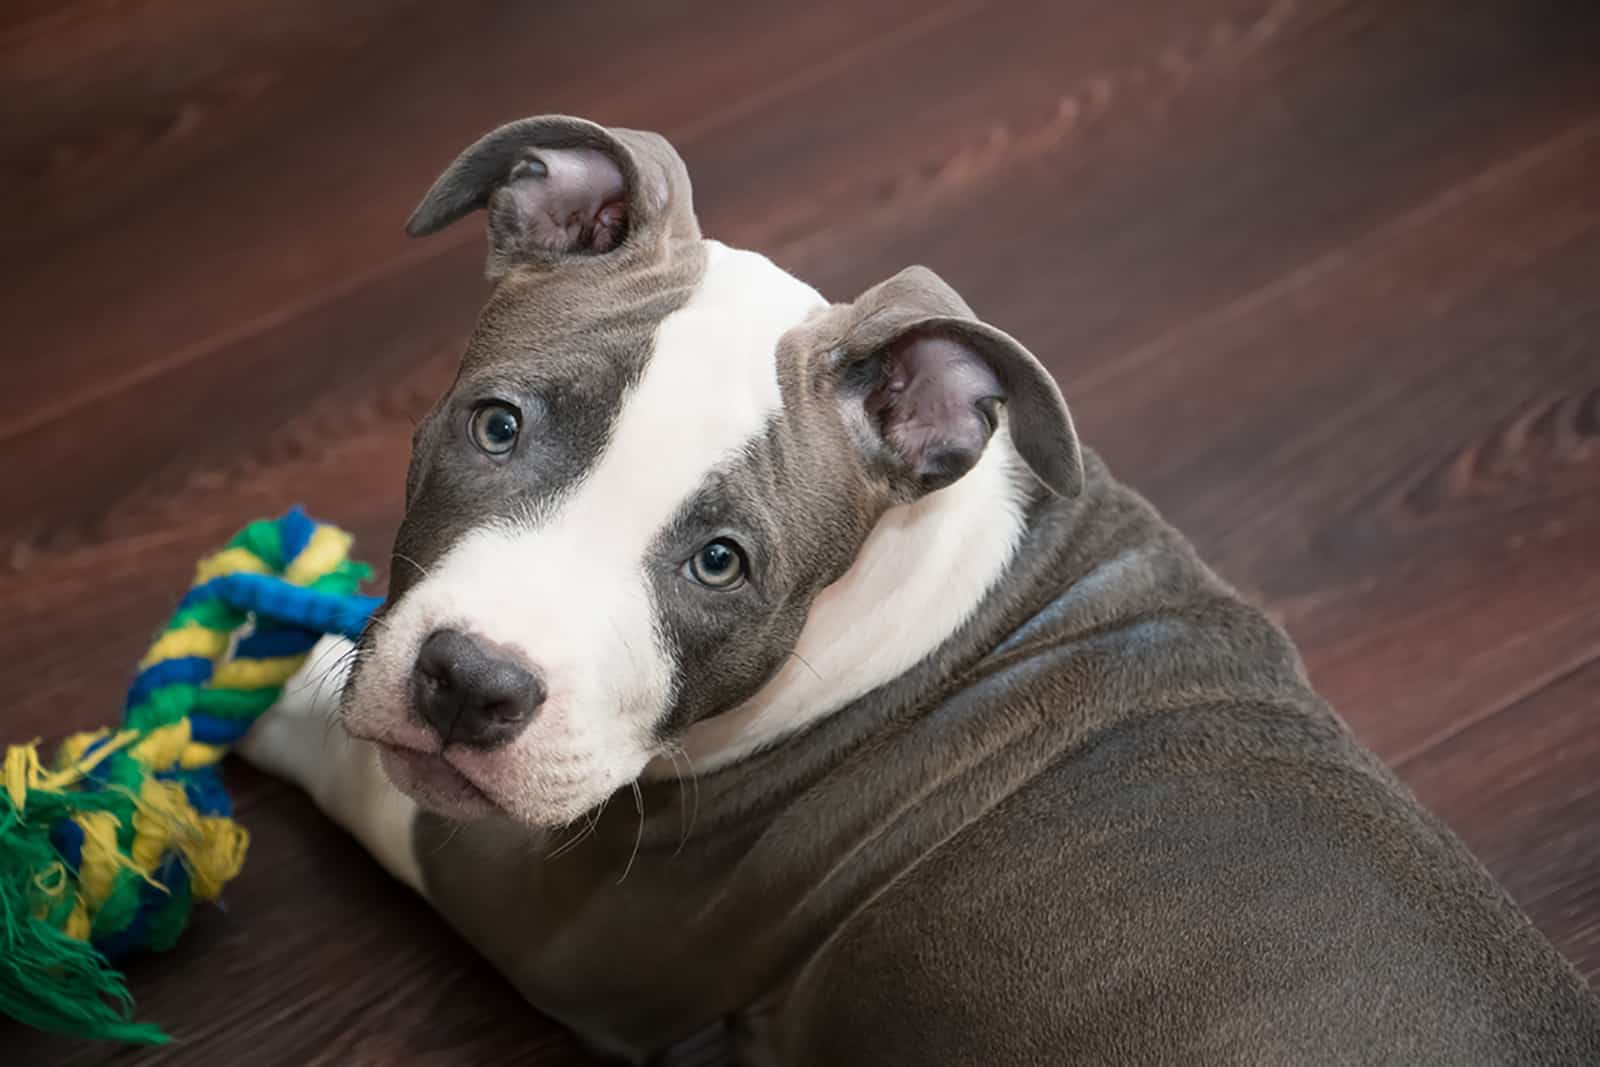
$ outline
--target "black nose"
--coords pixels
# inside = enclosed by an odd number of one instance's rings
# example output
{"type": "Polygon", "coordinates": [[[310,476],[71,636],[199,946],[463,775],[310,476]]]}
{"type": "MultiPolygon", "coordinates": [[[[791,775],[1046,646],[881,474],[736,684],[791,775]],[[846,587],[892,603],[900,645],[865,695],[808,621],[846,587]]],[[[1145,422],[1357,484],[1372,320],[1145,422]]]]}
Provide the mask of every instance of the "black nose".
{"type": "Polygon", "coordinates": [[[514,661],[507,653],[461,631],[446,629],[432,632],[423,643],[414,666],[412,682],[414,705],[445,744],[458,743],[474,747],[492,747],[514,738],[535,715],[547,695],[542,681],[534,672],[514,661]]]}

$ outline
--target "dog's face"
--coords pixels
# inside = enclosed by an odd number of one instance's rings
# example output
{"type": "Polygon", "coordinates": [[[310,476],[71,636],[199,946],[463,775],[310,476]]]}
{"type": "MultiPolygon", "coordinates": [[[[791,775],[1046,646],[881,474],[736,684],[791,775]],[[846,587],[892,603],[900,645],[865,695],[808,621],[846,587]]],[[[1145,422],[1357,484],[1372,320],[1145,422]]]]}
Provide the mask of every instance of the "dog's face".
{"type": "Polygon", "coordinates": [[[469,148],[440,179],[411,220],[412,233],[428,233],[479,207],[488,208],[492,291],[451,389],[417,428],[387,607],[368,633],[343,706],[349,732],[381,743],[387,773],[424,806],[461,817],[501,812],[534,825],[561,825],[590,810],[676,745],[693,724],[729,711],[758,693],[792,654],[816,595],[846,574],[881,515],[953,483],[974,467],[1001,426],[1038,482],[1058,493],[1076,492],[1082,469],[1067,413],[1049,376],[1014,340],[974,320],[961,300],[926,270],[907,270],[846,305],[835,305],[761,256],[700,239],[681,160],[659,137],[561,118],[515,122],[469,148]]]}

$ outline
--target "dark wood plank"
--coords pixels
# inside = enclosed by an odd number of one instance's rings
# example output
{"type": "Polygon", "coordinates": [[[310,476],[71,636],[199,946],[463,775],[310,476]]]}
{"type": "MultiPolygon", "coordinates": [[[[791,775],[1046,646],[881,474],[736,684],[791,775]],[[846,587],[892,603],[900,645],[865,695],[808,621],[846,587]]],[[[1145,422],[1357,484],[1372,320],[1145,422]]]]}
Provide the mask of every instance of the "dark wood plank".
{"type": "MultiPolygon", "coordinates": [[[[0,722],[8,740],[104,723],[146,638],[186,582],[191,561],[243,521],[299,500],[356,531],[368,556],[383,555],[396,520],[410,423],[444,384],[482,291],[477,227],[407,244],[398,226],[443,161],[492,122],[541,110],[569,110],[669,134],[689,159],[707,232],[768,253],[840,298],[915,260],[938,268],[985,314],[1039,351],[1063,382],[1085,436],[1192,536],[1224,573],[1291,626],[1321,687],[1592,976],[1600,905],[1593,825],[1594,659],[1600,648],[1600,320],[1600,7],[1575,0],[1456,5],[1439,0],[1161,0],[1148,4],[884,0],[798,9],[774,3],[412,4],[76,3],[11,5],[0,18],[0,185],[10,211],[0,264],[10,356],[0,418],[0,651],[29,669],[0,674],[0,722]]],[[[178,1048],[127,1062],[587,1062],[304,801],[241,767],[232,780],[256,844],[244,877],[170,956],[135,961],[131,978],[147,1012],[186,1038],[178,1048]]],[[[31,1062],[102,1062],[104,1052],[0,1029],[0,1044],[31,1062]]]]}
{"type": "MultiPolygon", "coordinates": [[[[1572,108],[1564,93],[1575,78],[1594,76],[1586,61],[1576,74],[1556,55],[1507,67],[1527,45],[1503,46],[1504,26],[1483,20],[1459,59],[1448,47],[1456,21],[1427,22],[1428,9],[1360,34],[1365,65],[1354,70],[1316,60],[1364,23],[1275,18],[1276,8],[1255,4],[1234,15],[1201,12],[1179,26],[1109,16],[1086,20],[1080,33],[1047,21],[1031,37],[1020,14],[931,26],[884,52],[861,47],[861,67],[879,69],[892,57],[945,70],[964,57],[989,54],[969,38],[992,21],[995,48],[1005,39],[1082,42],[1075,67],[1040,45],[1033,77],[1052,76],[1042,93],[1035,81],[958,69],[970,96],[1001,116],[1056,101],[1058,88],[1147,83],[1146,75],[1113,76],[1114,70],[1209,69],[1203,61],[1173,59],[1175,42],[1221,51],[1212,82],[1192,76],[1173,82],[1197,97],[1186,109],[1174,110],[1171,87],[1147,92],[1153,111],[1121,94],[1104,98],[1130,107],[1120,122],[1106,117],[1101,127],[1124,131],[1116,145],[1067,139],[1056,146],[1060,169],[1025,159],[1003,166],[969,191],[985,201],[1024,207],[1036,240],[994,229],[993,211],[974,212],[951,191],[942,210],[905,222],[900,244],[958,244],[965,256],[924,255],[909,246],[874,268],[883,235],[857,216],[835,221],[833,259],[808,273],[829,289],[848,292],[913,259],[929,260],[960,283],[983,309],[1049,356],[1073,393],[1078,376],[1147,336],[1153,322],[1179,322],[1190,307],[1233,298],[1366,226],[1384,212],[1414,206],[1397,193],[1455,177],[1549,125],[1548,111],[1572,108]],[[1531,132],[1461,120],[1457,102],[1441,90],[1495,59],[1508,71],[1504,101],[1481,90],[1497,111],[1532,106],[1531,132]],[[1239,92],[1227,76],[1262,77],[1247,61],[1271,44],[1288,50],[1269,69],[1289,68],[1279,100],[1239,110],[1239,92]],[[1327,222],[1289,235],[1237,226],[1236,219],[1260,216],[1262,185],[1293,190],[1284,207],[1327,222]],[[1321,178],[1320,161],[1334,156],[1374,167],[1388,163],[1412,145],[1392,180],[1361,185],[1321,178]],[[1322,122],[1349,111],[1349,98],[1376,78],[1387,87],[1404,76],[1420,87],[1405,101],[1368,91],[1367,137],[1355,139],[1362,119],[1322,122]],[[1287,97],[1315,120],[1295,136],[1310,143],[1301,154],[1272,155],[1261,150],[1286,134],[1280,117],[1287,97]],[[1019,248],[1048,257],[1050,288],[1015,282],[1019,248]],[[1153,167],[1152,156],[1177,158],[1203,178],[1214,206],[1197,216],[1192,174],[1169,161],[1153,167]],[[1135,309],[1109,341],[1096,321],[1126,305],[1135,309]],[[1126,190],[1128,174],[1166,174],[1165,183],[1126,190]],[[1382,146],[1382,158],[1365,161],[1349,153],[1365,144],[1382,146]],[[1164,299],[1170,316],[1159,321],[1142,313],[1164,299]],[[1146,37],[1146,52],[1107,69],[1146,37]],[[1073,314],[1040,315],[1065,299],[1073,314]],[[1061,295],[1062,280],[1091,290],[1061,295]],[[1406,73],[1419,68],[1443,71],[1431,79],[1406,73]],[[1269,175],[1243,180],[1236,173],[1263,169],[1269,175]],[[1377,190],[1368,197],[1349,193],[1351,187],[1377,190]],[[1056,205],[1042,216],[1031,204],[1056,205]],[[1241,228],[1257,236],[1241,243],[1241,228]],[[1338,135],[1317,142],[1325,128],[1338,135]]],[[[431,358],[446,365],[478,297],[470,277],[477,251],[464,246],[418,266],[292,317],[285,325],[227,346],[208,364],[153,377],[98,412],[125,447],[105,449],[69,415],[29,432],[34,447],[113,489],[96,495],[33,476],[25,463],[0,483],[34,533],[23,532],[22,552],[33,564],[37,598],[52,547],[100,538],[97,525],[113,514],[119,539],[172,531],[172,513],[149,508],[187,480],[209,485],[204,512],[218,516],[217,526],[190,540],[196,554],[228,527],[260,510],[261,489],[277,464],[259,461],[247,450],[307,403],[349,413],[348,426],[371,428],[372,391],[401,392],[395,377],[431,358]],[[197,450],[192,425],[184,419],[150,422],[144,411],[216,407],[228,381],[297,375],[292,383],[273,382],[263,402],[227,406],[226,437],[197,450]],[[251,495],[249,504],[227,499],[233,492],[251,495]]],[[[811,113],[836,113],[841,96],[878,115],[844,146],[806,140],[813,150],[779,173],[770,165],[771,150],[752,157],[749,132],[706,130],[687,146],[713,233],[741,228],[723,223],[718,183],[763,186],[780,213],[813,181],[836,170],[849,172],[863,152],[905,123],[905,92],[874,105],[883,75],[845,73],[796,86],[797,103],[779,95],[749,121],[763,129],[795,128],[811,113]],[[774,177],[773,183],[737,179],[753,171],[774,177]]],[[[339,480],[340,515],[355,524],[363,514],[395,514],[399,474],[366,465],[360,477],[339,480]]],[[[432,385],[421,384],[382,427],[396,473],[409,429],[404,412],[420,410],[432,385]]],[[[314,490],[322,473],[292,469],[295,478],[264,506],[314,490]]],[[[976,120],[948,124],[956,140],[935,141],[931,151],[957,153],[976,120]]],[[[330,417],[319,421],[320,447],[337,456],[341,423],[330,417]]],[[[924,165],[891,152],[876,165],[892,174],[924,165]]],[[[758,225],[774,212],[756,203],[750,210],[758,225]]],[[[30,694],[56,707],[47,687],[35,685],[30,694]]],[[[447,373],[432,367],[419,371],[427,384],[447,373]]],[[[52,614],[73,608],[53,601],[42,608],[52,614]]],[[[1206,454],[1203,437],[1187,451],[1206,454]]],[[[1143,483],[1136,464],[1126,473],[1143,483]]]]}
{"type": "Polygon", "coordinates": [[[1594,412],[1600,401],[1600,291],[1600,125],[1597,118],[1476,177],[1238,308],[1225,308],[1073,391],[1088,435],[1189,534],[1221,571],[1275,611],[1307,651],[1314,679],[1379,754],[1402,759],[1454,721],[1480,716],[1600,651],[1600,617],[1592,610],[1600,585],[1600,471],[1594,412]],[[1159,411],[1166,431],[1152,435],[1147,418],[1159,411]],[[1203,434],[1205,449],[1186,446],[1203,434]]]}
{"type": "Polygon", "coordinates": [[[1600,732],[1594,723],[1600,684],[1600,661],[1590,661],[1488,719],[1468,725],[1420,755],[1397,766],[1420,800],[1459,832],[1466,842],[1549,936],[1593,983],[1600,974],[1600,848],[1596,848],[1596,827],[1600,825],[1600,732]]]}
{"type": "MultiPolygon", "coordinates": [[[[857,63],[820,81],[804,67],[791,93],[713,91],[733,118],[680,121],[710,230],[769,251],[836,293],[850,293],[913,259],[933,262],[990,314],[1074,368],[1089,368],[1167,324],[1264,281],[1549,129],[1594,91],[1594,67],[1577,44],[1534,53],[1506,18],[1442,19],[1425,5],[1369,29],[1367,7],[1327,2],[1301,10],[1241,0],[1135,16],[1071,6],[979,12],[961,8],[898,28],[878,50],[855,44],[857,63]],[[947,107],[928,108],[915,81],[893,75],[892,56],[919,71],[924,64],[964,88],[947,107]],[[1022,248],[1049,265],[1053,299],[1012,281],[1022,248]],[[1353,183],[1318,163],[1334,155],[1358,173],[1385,171],[1389,181],[1353,183]],[[1504,69],[1465,100],[1452,91],[1469,70],[1504,69]],[[1288,69],[1273,95],[1250,98],[1251,89],[1278,69],[1288,69]],[[1295,99],[1305,123],[1288,123],[1282,99],[1295,99]],[[1362,67],[1332,62],[1359,43],[1362,67]],[[1040,309],[1065,305],[1074,315],[1047,317],[1040,309]],[[1005,66],[983,58],[1010,48],[1005,66]],[[1295,183],[1295,196],[1262,196],[1295,183]],[[804,251],[823,240],[824,256],[804,251]]],[[[181,277],[150,277],[128,298],[137,314],[166,314],[175,329],[152,339],[113,308],[83,324],[48,299],[22,301],[46,335],[23,331],[50,400],[39,404],[22,384],[10,395],[26,413],[0,434],[52,436],[53,449],[67,448],[80,406],[122,386],[188,390],[195,358],[230,363],[234,350],[304,304],[266,314],[256,309],[291,284],[321,303],[436,255],[454,255],[465,272],[478,240],[470,229],[422,244],[404,244],[394,225],[474,118],[412,145],[406,159],[326,193],[382,200],[348,209],[308,190],[291,204],[262,203],[260,190],[298,182],[308,155],[323,173],[361,144],[361,155],[394,151],[368,96],[367,110],[321,118],[339,126],[294,131],[295,154],[247,154],[234,166],[263,174],[245,181],[197,170],[185,200],[163,205],[165,235],[109,232],[73,254],[97,262],[123,262],[133,249],[165,244],[181,277]],[[77,376],[65,391],[49,385],[104,344],[82,333],[117,322],[120,344],[160,348],[129,377],[77,376]],[[272,249],[304,231],[282,223],[310,203],[340,224],[320,234],[316,255],[272,249]],[[192,292],[200,284],[223,286],[247,307],[147,299],[149,292],[192,292]],[[239,245],[193,219],[250,221],[239,245]],[[210,251],[172,242],[187,230],[210,251]]],[[[54,537],[104,517],[108,501],[0,482],[28,517],[47,510],[54,537]]],[[[140,435],[154,454],[178,460],[188,440],[177,426],[140,435]]],[[[119,481],[102,451],[79,446],[71,459],[97,480],[119,481]]],[[[415,310],[436,330],[442,306],[466,318],[471,296],[415,310]]],[[[674,133],[674,113],[650,114],[640,88],[637,121],[674,133]]],[[[507,34],[491,20],[460,32],[507,34]]]]}
{"type": "MultiPolygon", "coordinates": [[[[661,127],[715,124],[719,110],[738,116],[745,97],[797,82],[862,42],[929,15],[924,5],[898,0],[848,7],[787,8],[710,0],[686,8],[618,3],[535,7],[473,2],[426,6],[375,22],[369,34],[333,38],[342,53],[301,55],[280,43],[263,60],[272,90],[233,100],[176,138],[129,139],[93,184],[76,186],[39,161],[64,151],[45,134],[6,148],[19,156],[2,191],[21,205],[55,202],[58,214],[40,208],[37,234],[23,213],[2,274],[13,287],[16,343],[43,358],[29,360],[0,404],[0,440],[18,433],[151,373],[187,367],[292,315],[478,239],[467,229],[427,244],[408,243],[399,228],[416,201],[453,154],[489,125],[533,111],[583,111],[620,125],[646,119],[661,127]],[[604,42],[602,64],[591,47],[550,47],[550,41],[604,42]]],[[[92,109],[114,123],[121,99],[96,96],[92,109]]],[[[181,90],[158,105],[170,112],[194,106],[181,90]]]]}

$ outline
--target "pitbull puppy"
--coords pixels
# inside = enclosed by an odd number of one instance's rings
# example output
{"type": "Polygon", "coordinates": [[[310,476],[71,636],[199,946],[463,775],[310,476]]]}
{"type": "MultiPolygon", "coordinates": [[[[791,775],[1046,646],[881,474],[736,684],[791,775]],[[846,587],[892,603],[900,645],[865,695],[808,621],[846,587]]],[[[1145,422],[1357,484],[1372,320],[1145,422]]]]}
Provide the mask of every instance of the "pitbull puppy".
{"type": "Polygon", "coordinates": [[[1227,1064],[1600,1064],[1600,1008],[1589,990],[1445,827],[1425,812],[1312,692],[1289,637],[1225,586],[1149,506],[1080,447],[1058,389],[1036,359],[925,269],[912,268],[837,306],[763,257],[701,238],[682,161],[660,137],[550,116],[506,125],[464,151],[427,195],[408,225],[419,236],[486,208],[492,290],[453,385],[416,431],[389,601],[360,644],[336,709],[323,684],[303,685],[252,732],[248,755],[299,784],[497,965],[531,1002],[613,1057],[643,1063],[708,1027],[722,1026],[746,1063],[794,1065],[1227,1064]]]}

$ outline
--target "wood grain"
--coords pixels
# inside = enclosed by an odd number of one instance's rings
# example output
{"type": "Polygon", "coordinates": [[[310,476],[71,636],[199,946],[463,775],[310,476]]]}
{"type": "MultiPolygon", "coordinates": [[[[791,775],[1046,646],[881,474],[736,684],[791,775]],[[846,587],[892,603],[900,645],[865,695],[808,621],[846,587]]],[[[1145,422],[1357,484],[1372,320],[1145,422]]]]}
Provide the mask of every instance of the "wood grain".
{"type": "MultiPolygon", "coordinates": [[[[299,501],[355,530],[368,555],[381,557],[397,521],[411,422],[444,386],[481,297],[481,235],[473,225],[409,243],[399,227],[438,169],[466,142],[502,119],[558,109],[667,133],[689,161],[705,229],[728,242],[757,248],[842,299],[911,262],[930,264],[1057,373],[1085,437],[1196,541],[1217,569],[1291,628],[1319,685],[1359,732],[1467,842],[1587,976],[1600,975],[1600,751],[1600,108],[1600,9],[1585,0],[1151,0],[871,2],[806,6],[726,0],[415,4],[408,0],[22,3],[0,12],[0,193],[7,207],[0,313],[9,345],[0,417],[0,653],[25,668],[0,675],[4,738],[58,735],[113,715],[130,665],[185,583],[192,560],[244,520],[299,501]]],[[[131,966],[143,1013],[181,1036],[176,1047],[115,1062],[589,1063],[297,794],[242,767],[229,774],[255,841],[246,873],[175,951],[131,966]]],[[[108,1053],[0,1026],[0,1044],[23,1062],[102,1063],[108,1053]]]]}

